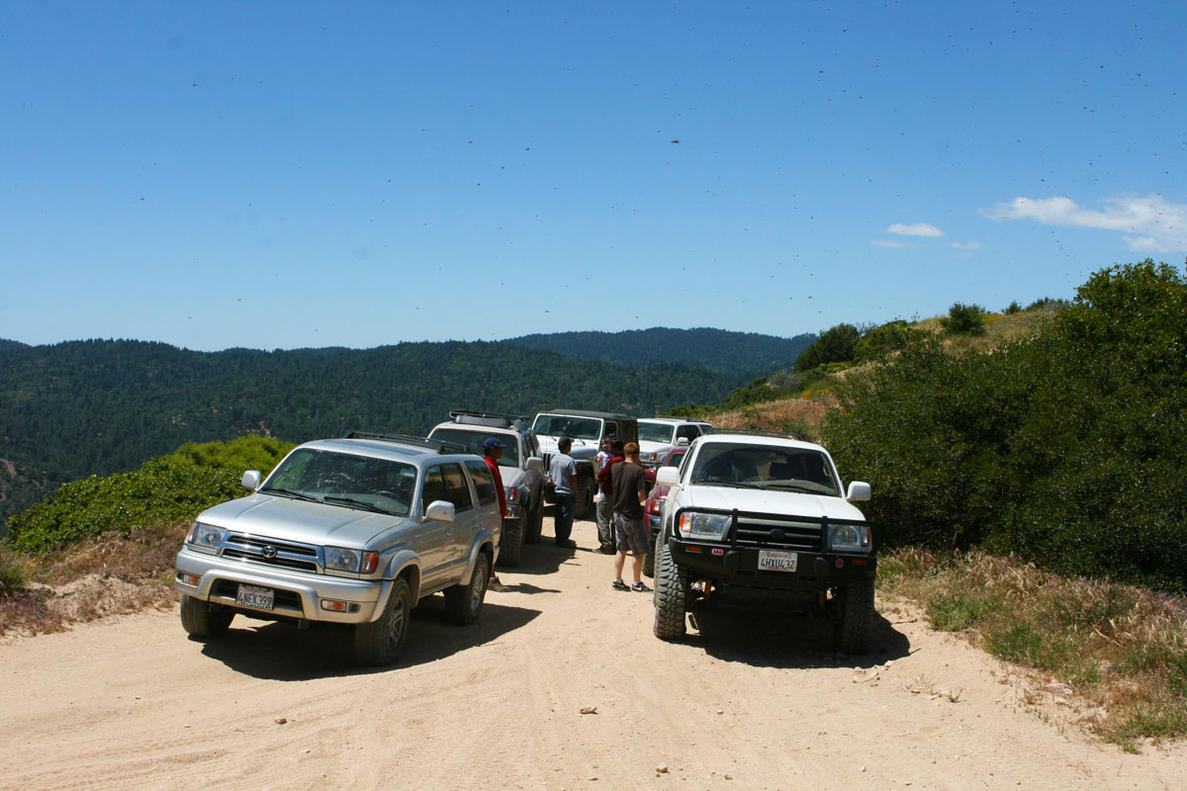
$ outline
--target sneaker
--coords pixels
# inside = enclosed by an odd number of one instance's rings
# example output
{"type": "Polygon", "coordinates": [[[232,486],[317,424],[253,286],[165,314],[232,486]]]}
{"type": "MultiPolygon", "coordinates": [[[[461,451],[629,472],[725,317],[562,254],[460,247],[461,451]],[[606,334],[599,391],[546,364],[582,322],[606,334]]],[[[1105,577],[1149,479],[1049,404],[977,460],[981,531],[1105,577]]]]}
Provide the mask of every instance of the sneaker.
{"type": "Polygon", "coordinates": [[[506,586],[502,583],[497,576],[493,576],[489,579],[487,589],[489,590],[498,591],[502,591],[506,590],[506,586]]]}
{"type": "Polygon", "coordinates": [[[642,582],[638,581],[633,583],[630,589],[636,592],[649,592],[652,590],[642,582]]]}
{"type": "Polygon", "coordinates": [[[623,580],[619,579],[615,579],[612,583],[612,589],[624,591],[629,591],[630,589],[623,580]]]}

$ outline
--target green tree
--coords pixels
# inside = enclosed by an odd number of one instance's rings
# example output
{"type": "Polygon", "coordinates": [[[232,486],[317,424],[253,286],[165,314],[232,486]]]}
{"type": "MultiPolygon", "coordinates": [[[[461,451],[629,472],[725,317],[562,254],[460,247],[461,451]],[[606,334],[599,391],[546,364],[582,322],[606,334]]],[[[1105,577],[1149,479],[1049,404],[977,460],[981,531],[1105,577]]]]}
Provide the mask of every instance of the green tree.
{"type": "Polygon", "coordinates": [[[825,331],[796,359],[794,370],[798,372],[808,371],[821,365],[836,362],[846,362],[854,360],[854,350],[861,334],[854,325],[841,323],[825,331]]]}

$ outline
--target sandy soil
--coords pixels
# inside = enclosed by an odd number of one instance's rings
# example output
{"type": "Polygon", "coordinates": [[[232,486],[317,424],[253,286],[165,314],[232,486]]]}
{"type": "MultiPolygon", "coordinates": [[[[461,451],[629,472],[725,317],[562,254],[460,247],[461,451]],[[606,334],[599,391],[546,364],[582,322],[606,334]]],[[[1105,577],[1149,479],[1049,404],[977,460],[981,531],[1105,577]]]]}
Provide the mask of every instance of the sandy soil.
{"type": "Polygon", "coordinates": [[[1138,755],[1095,742],[1070,723],[1078,713],[1054,691],[1042,690],[953,636],[930,632],[909,610],[881,602],[874,652],[868,657],[838,657],[826,648],[824,625],[812,619],[718,613],[704,616],[682,644],[663,643],[651,636],[652,596],[611,590],[611,558],[593,553],[594,525],[583,521],[575,527],[578,551],[561,551],[548,544],[526,548],[523,567],[500,573],[509,590],[490,593],[478,624],[457,628],[446,621],[440,596],[421,602],[402,664],[382,671],[354,668],[346,636],[237,618],[227,638],[205,644],[185,637],[174,610],[107,619],[63,633],[0,641],[0,789],[147,789],[193,787],[228,789],[391,788],[444,789],[898,789],[1182,789],[1187,783],[1187,747],[1146,745],[1138,755]]]}

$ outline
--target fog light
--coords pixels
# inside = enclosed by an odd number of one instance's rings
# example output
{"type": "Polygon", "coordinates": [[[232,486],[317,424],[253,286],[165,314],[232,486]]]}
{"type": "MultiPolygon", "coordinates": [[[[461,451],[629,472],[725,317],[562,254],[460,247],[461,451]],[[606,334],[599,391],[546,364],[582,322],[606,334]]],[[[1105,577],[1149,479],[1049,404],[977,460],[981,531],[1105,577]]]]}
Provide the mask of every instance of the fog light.
{"type": "Polygon", "coordinates": [[[329,600],[321,600],[321,609],[334,612],[342,612],[344,613],[349,611],[349,606],[348,602],[329,600]]]}
{"type": "Polygon", "coordinates": [[[192,586],[198,586],[200,579],[198,576],[184,573],[178,573],[177,578],[181,583],[192,586]]]}

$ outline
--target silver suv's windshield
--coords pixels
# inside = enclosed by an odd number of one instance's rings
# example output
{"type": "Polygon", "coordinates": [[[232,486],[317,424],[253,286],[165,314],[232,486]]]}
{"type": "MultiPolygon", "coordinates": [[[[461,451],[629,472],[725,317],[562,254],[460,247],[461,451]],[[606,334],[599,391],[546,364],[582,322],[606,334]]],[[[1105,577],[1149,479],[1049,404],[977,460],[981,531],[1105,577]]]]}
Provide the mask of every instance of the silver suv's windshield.
{"type": "Polygon", "coordinates": [[[442,427],[436,429],[429,435],[430,439],[447,441],[465,446],[468,452],[478,455],[484,455],[483,442],[489,437],[495,437],[505,445],[499,462],[501,466],[519,467],[520,463],[520,454],[515,439],[505,434],[495,434],[476,428],[442,427]]]}
{"type": "Polygon", "coordinates": [[[259,491],[263,493],[403,516],[408,515],[416,487],[417,468],[408,464],[391,460],[302,447],[292,453],[277,467],[259,491]]]}
{"type": "Polygon", "coordinates": [[[601,419],[573,416],[542,414],[537,416],[533,427],[537,435],[545,435],[557,437],[566,436],[574,439],[597,440],[601,437],[602,423],[601,419]]]}
{"type": "Polygon", "coordinates": [[[835,496],[840,496],[840,488],[826,455],[815,450],[746,443],[707,443],[697,455],[691,478],[693,483],[741,486],[748,488],[765,488],[835,496]]]}
{"type": "Polygon", "coordinates": [[[638,423],[638,437],[640,441],[649,441],[672,444],[676,426],[671,424],[663,423],[653,423],[640,420],[638,423]]]}

